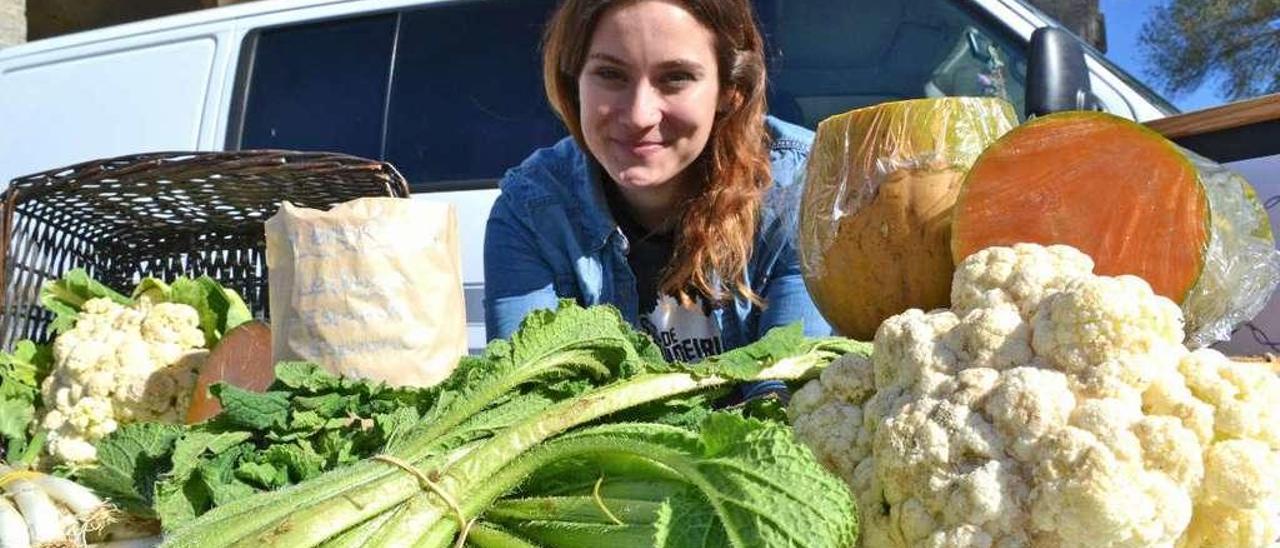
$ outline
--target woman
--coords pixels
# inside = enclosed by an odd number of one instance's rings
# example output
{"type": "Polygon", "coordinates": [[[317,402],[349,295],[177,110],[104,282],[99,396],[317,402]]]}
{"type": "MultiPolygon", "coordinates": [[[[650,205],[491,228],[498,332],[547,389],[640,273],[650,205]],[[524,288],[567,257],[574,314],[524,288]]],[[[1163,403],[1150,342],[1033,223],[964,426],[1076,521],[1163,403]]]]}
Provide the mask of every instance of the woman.
{"type": "Polygon", "coordinates": [[[529,310],[555,307],[558,298],[575,298],[581,305],[613,304],[631,324],[647,330],[670,359],[692,361],[755,341],[770,328],[802,320],[807,335],[828,334],[829,328],[816,311],[803,284],[793,237],[802,174],[812,132],[765,116],[765,74],[762,41],[747,0],[565,0],[552,17],[545,36],[543,69],[547,98],[572,135],[550,148],[540,150],[506,174],[488,222],[485,244],[486,318],[489,338],[509,338],[529,310]]]}

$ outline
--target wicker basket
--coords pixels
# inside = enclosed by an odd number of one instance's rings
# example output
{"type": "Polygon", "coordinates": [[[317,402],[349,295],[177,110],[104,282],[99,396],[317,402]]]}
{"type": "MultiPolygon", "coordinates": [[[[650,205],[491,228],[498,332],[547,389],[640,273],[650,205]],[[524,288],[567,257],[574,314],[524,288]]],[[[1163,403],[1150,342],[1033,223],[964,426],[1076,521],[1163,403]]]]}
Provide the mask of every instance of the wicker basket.
{"type": "Polygon", "coordinates": [[[303,207],[326,209],[344,201],[365,196],[409,197],[409,190],[402,176],[390,164],[339,154],[261,150],[229,152],[169,152],[132,155],[84,163],[16,179],[0,197],[3,227],[0,243],[4,266],[0,273],[0,347],[7,349],[20,338],[44,340],[51,315],[38,304],[41,284],[79,266],[86,269],[94,278],[124,293],[145,276],[169,278],[207,274],[239,292],[256,316],[266,318],[268,301],[263,222],[286,200],[303,207]]]}

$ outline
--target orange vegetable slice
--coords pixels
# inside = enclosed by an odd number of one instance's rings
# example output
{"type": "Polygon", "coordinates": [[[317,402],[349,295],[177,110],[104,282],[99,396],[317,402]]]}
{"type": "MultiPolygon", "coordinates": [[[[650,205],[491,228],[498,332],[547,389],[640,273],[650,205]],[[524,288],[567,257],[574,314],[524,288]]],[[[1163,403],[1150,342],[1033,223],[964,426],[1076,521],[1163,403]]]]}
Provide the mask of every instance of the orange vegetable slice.
{"type": "Polygon", "coordinates": [[[267,325],[259,321],[252,321],[240,325],[227,332],[210,353],[197,378],[191,403],[186,418],[187,424],[194,424],[211,418],[221,411],[220,403],[209,394],[208,387],[217,382],[225,382],[243,389],[261,392],[266,390],[274,380],[271,332],[267,325]]]}
{"type": "Polygon", "coordinates": [[[1072,245],[1093,258],[1098,275],[1134,274],[1145,279],[1156,293],[1182,303],[1203,271],[1210,234],[1210,206],[1194,165],[1170,142],[1148,128],[1112,115],[1094,112],[1071,112],[1051,115],[1028,122],[1005,135],[982,154],[967,175],[955,207],[952,226],[952,255],[956,262],[986,247],[1023,242],[1072,245]]]}

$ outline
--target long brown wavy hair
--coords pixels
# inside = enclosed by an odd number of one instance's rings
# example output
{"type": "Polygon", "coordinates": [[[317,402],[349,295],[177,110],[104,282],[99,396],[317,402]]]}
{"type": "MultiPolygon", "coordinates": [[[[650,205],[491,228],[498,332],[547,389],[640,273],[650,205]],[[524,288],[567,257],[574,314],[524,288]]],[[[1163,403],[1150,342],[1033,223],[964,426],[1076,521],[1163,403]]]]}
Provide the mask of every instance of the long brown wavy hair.
{"type": "MultiPolygon", "coordinates": [[[[666,0],[681,6],[714,33],[721,94],[728,99],[722,113],[718,111],[706,149],[689,169],[702,175],[693,195],[679,208],[683,212],[671,262],[663,274],[658,290],[689,303],[689,288],[713,300],[724,300],[726,289],[759,305],[763,301],[746,283],[743,274],[753,249],[761,200],[772,182],[764,124],[766,76],[762,41],[749,0],[666,0]]],[[[550,103],[582,150],[589,154],[581,124],[578,84],[598,21],[609,9],[641,0],[564,0],[551,17],[543,41],[543,71],[545,91],[550,103]]]]}

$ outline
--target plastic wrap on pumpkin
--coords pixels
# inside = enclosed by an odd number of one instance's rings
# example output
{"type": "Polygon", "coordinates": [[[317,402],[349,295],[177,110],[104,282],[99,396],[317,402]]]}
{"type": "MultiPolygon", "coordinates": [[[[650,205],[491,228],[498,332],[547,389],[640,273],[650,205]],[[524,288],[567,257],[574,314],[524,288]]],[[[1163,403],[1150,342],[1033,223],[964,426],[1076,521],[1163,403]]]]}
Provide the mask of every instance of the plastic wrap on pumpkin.
{"type": "Polygon", "coordinates": [[[825,318],[843,335],[869,341],[883,319],[911,308],[931,309],[948,305],[953,266],[950,248],[951,213],[965,173],[986,147],[1018,123],[1012,105],[1001,99],[955,97],[886,103],[830,117],[820,124],[809,161],[800,218],[800,253],[807,287],[825,318]]]}

